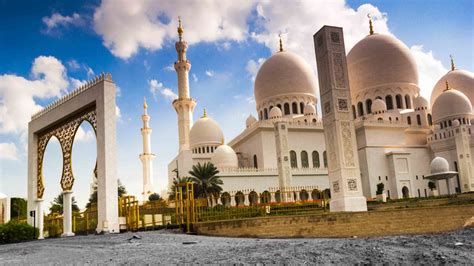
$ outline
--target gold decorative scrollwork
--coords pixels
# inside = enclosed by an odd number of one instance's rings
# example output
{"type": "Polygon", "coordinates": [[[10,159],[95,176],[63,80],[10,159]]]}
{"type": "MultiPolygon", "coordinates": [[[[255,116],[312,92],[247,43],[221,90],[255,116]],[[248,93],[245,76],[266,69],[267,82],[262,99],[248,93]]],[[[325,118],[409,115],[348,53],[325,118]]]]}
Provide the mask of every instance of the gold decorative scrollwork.
{"type": "Polygon", "coordinates": [[[63,166],[62,175],[60,183],[63,190],[72,190],[74,182],[74,176],[72,170],[72,162],[71,158],[72,152],[72,147],[75,135],[80,125],[84,121],[88,121],[92,126],[95,132],[97,132],[97,127],[96,110],[92,109],[81,113],[66,120],[62,123],[38,135],[37,156],[37,198],[41,199],[44,193],[43,172],[43,163],[44,155],[47,144],[52,136],[55,136],[59,141],[61,146],[63,157],[63,166]]]}

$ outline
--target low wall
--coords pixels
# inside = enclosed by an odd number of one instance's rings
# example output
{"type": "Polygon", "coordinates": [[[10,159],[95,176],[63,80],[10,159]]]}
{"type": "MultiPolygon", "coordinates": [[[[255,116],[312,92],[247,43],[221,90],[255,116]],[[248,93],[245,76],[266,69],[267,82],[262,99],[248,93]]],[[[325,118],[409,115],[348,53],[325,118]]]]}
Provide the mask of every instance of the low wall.
{"type": "Polygon", "coordinates": [[[468,219],[474,216],[474,205],[462,205],[460,206],[447,206],[432,208],[420,208],[352,213],[333,213],[293,216],[278,216],[198,223],[193,226],[196,234],[214,236],[243,237],[278,238],[303,237],[348,237],[355,236],[362,237],[411,234],[438,233],[460,229],[468,219]]]}

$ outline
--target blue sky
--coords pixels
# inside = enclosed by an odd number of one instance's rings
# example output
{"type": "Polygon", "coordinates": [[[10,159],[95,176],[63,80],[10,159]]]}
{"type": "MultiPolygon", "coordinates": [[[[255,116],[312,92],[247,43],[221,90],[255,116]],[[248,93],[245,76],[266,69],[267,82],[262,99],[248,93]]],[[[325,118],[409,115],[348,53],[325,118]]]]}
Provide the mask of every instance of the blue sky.
{"type": "MultiPolygon", "coordinates": [[[[119,172],[118,176],[132,194],[139,195],[141,188],[141,166],[138,156],[141,151],[141,137],[140,132],[143,95],[149,99],[150,124],[153,129],[152,150],[156,153],[154,178],[157,192],[166,188],[166,166],[178,150],[176,114],[171,105],[172,92],[177,93],[175,72],[169,69],[175,60],[176,20],[178,15],[182,15],[185,29],[184,38],[190,42],[188,57],[191,61],[190,84],[191,94],[198,102],[194,117],[199,118],[204,107],[220,124],[228,141],[242,130],[247,116],[256,112],[253,97],[253,80],[259,65],[277,49],[277,33],[283,32],[286,49],[302,55],[315,70],[312,35],[325,23],[344,27],[347,51],[368,33],[366,13],[372,13],[375,31],[396,36],[411,49],[420,67],[420,84],[422,95],[429,97],[432,86],[449,68],[449,53],[454,55],[457,67],[473,71],[473,26],[473,1],[291,1],[253,1],[212,1],[208,2],[170,1],[31,1],[0,1],[0,107],[0,191],[11,196],[26,196],[27,169],[26,130],[29,115],[82,82],[102,72],[111,72],[120,92],[116,100],[120,111],[117,125],[119,172]]],[[[95,155],[95,139],[86,125],[73,150],[73,168],[76,178],[74,194],[82,206],[87,201],[95,155]]],[[[46,202],[60,192],[61,155],[58,144],[53,142],[48,146],[45,164],[46,202]]]]}

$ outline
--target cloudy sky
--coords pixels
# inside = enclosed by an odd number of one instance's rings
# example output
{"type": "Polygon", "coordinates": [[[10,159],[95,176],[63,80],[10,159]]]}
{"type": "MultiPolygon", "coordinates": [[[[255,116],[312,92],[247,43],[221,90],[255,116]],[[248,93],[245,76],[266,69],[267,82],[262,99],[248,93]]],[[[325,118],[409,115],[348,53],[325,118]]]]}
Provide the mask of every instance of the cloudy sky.
{"type": "MultiPolygon", "coordinates": [[[[27,124],[32,113],[101,72],[110,72],[119,90],[117,97],[118,176],[131,194],[139,195],[141,191],[141,166],[138,156],[141,151],[141,118],[143,95],[149,99],[149,111],[153,130],[152,149],[157,155],[154,177],[157,191],[164,189],[167,181],[166,166],[178,150],[176,114],[170,103],[177,95],[177,80],[172,65],[176,58],[175,48],[177,17],[182,16],[185,29],[184,37],[189,42],[188,57],[191,61],[190,84],[191,94],[198,102],[194,118],[199,118],[204,107],[219,122],[228,142],[242,130],[247,116],[256,112],[253,94],[253,80],[260,65],[277,50],[279,32],[284,35],[285,48],[302,56],[316,69],[312,35],[325,24],[344,27],[346,51],[368,34],[367,13],[373,15],[375,32],[394,35],[405,43],[412,51],[418,64],[422,94],[429,99],[431,88],[449,67],[449,53],[455,57],[457,67],[473,71],[474,66],[473,49],[473,2],[469,0],[447,1],[367,1],[317,0],[273,1],[259,0],[237,1],[224,0],[194,1],[129,1],[125,0],[103,1],[12,1],[0,0],[0,129],[0,191],[11,196],[27,196],[27,124]]],[[[73,169],[75,176],[74,194],[82,208],[87,200],[95,158],[95,137],[89,125],[83,124],[77,136],[73,151],[73,169]]],[[[46,193],[45,199],[48,204],[54,196],[60,193],[61,153],[58,142],[53,140],[47,147],[44,166],[46,193]]]]}

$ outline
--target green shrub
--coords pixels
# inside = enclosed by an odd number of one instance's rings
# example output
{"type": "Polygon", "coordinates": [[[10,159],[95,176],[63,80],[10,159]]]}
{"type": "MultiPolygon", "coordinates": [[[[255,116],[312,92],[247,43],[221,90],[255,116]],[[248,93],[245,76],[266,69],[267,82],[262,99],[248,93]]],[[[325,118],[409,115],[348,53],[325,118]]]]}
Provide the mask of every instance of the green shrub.
{"type": "Polygon", "coordinates": [[[62,231],[59,225],[55,224],[49,224],[47,227],[48,233],[48,237],[52,238],[56,238],[61,236],[62,231]]]}
{"type": "Polygon", "coordinates": [[[33,227],[28,224],[11,221],[8,223],[0,226],[0,244],[5,244],[19,242],[23,241],[28,240],[36,239],[39,233],[38,227],[33,230],[33,227]]]}
{"type": "Polygon", "coordinates": [[[376,194],[379,195],[383,194],[384,188],[384,184],[382,183],[378,183],[377,186],[376,194]]]}

